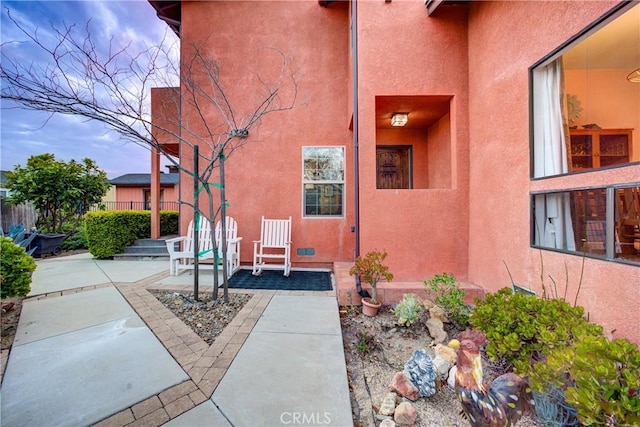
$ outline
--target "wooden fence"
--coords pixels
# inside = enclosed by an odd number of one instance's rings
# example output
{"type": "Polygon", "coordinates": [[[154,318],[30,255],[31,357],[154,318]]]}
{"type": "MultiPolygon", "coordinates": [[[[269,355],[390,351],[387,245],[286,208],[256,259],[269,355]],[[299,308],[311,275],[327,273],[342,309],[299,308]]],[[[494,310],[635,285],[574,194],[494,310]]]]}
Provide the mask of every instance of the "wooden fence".
{"type": "Polygon", "coordinates": [[[9,232],[11,225],[23,224],[26,230],[29,230],[36,225],[37,215],[34,208],[31,204],[11,205],[3,197],[0,201],[0,213],[2,230],[6,233],[9,232]]]}
{"type": "MultiPolygon", "coordinates": [[[[30,230],[31,228],[35,227],[37,219],[37,214],[34,208],[31,204],[13,205],[9,204],[4,198],[0,198],[0,205],[1,211],[0,215],[2,231],[8,233],[12,225],[24,224],[26,230],[30,230]]],[[[148,202],[128,201],[124,202],[104,202],[91,208],[92,212],[103,210],[150,210],[150,206],[148,202]]],[[[178,210],[178,202],[161,202],[160,207],[161,210],[178,210]]]]}

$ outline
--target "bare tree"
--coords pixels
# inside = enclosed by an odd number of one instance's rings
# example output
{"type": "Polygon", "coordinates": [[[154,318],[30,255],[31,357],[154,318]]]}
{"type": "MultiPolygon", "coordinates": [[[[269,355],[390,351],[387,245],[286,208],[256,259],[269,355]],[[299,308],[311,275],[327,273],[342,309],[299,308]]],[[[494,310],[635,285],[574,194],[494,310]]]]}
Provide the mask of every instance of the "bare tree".
{"type": "MultiPolygon", "coordinates": [[[[194,202],[181,202],[194,207],[194,224],[200,215],[207,217],[213,231],[218,214],[222,219],[222,263],[224,302],[228,301],[226,237],[226,206],[224,161],[235,151],[250,141],[249,131],[267,114],[293,109],[297,96],[297,84],[294,71],[287,57],[277,49],[265,50],[278,57],[278,70],[273,78],[267,80],[253,73],[255,85],[250,89],[258,101],[246,111],[239,113],[223,84],[218,62],[204,53],[206,41],[182,50],[189,53],[178,60],[172,54],[175,49],[166,38],[159,44],[134,53],[131,44],[118,48],[112,39],[107,49],[100,49],[92,37],[90,22],[80,31],[74,25],[52,26],[53,41],[41,36],[37,29],[28,29],[7,12],[9,19],[26,38],[31,46],[47,59],[43,64],[21,61],[13,48],[14,40],[1,43],[2,59],[0,64],[1,94],[2,101],[12,101],[9,107],[3,102],[3,108],[16,108],[79,116],[100,122],[126,140],[164,154],[180,171],[194,177],[194,202]],[[166,154],[158,135],[168,137],[199,154],[192,170],[186,168],[183,163],[166,154]],[[151,87],[176,87],[164,101],[174,105],[170,109],[178,113],[151,117],[150,106],[151,87]],[[206,213],[198,204],[200,191],[207,195],[206,213]],[[211,182],[215,169],[219,172],[219,183],[211,182]],[[204,168],[197,167],[202,161],[204,168]]],[[[217,298],[219,287],[217,265],[215,261],[213,298],[217,298]]],[[[198,276],[194,273],[194,294],[198,299],[198,276]]],[[[212,233],[213,250],[217,259],[216,239],[212,233]]]]}

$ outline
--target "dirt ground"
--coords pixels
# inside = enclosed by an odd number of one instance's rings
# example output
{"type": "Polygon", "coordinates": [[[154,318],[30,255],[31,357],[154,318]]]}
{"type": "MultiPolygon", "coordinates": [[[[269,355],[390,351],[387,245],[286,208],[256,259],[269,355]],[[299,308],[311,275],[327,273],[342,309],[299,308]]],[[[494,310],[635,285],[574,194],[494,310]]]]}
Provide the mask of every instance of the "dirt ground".
{"type": "Polygon", "coordinates": [[[4,376],[4,371],[17,329],[21,311],[23,298],[7,298],[0,301],[0,304],[2,308],[0,315],[0,324],[1,328],[0,333],[0,356],[2,360],[1,369],[2,376],[4,376]]]}
{"type": "MultiPolygon", "coordinates": [[[[354,426],[377,427],[381,421],[375,416],[384,396],[389,392],[388,386],[396,372],[402,371],[415,350],[424,349],[433,354],[430,337],[424,323],[427,318],[423,311],[421,319],[409,327],[399,326],[394,315],[388,307],[382,307],[378,315],[372,318],[362,315],[359,307],[341,308],[347,314],[341,319],[344,347],[351,392],[354,426]],[[362,343],[359,350],[360,330],[367,330],[369,335],[374,337],[367,344],[368,352],[362,353],[362,343]]],[[[438,392],[432,397],[419,399],[412,403],[418,414],[415,426],[470,426],[469,422],[460,413],[462,408],[455,395],[454,391],[445,384],[441,386],[438,392]]],[[[483,363],[486,377],[491,378],[505,372],[503,367],[484,359],[483,363]]],[[[525,417],[517,423],[518,427],[536,427],[541,426],[530,417],[525,417]]],[[[446,323],[445,329],[449,335],[449,340],[456,337],[462,331],[446,323]]]]}

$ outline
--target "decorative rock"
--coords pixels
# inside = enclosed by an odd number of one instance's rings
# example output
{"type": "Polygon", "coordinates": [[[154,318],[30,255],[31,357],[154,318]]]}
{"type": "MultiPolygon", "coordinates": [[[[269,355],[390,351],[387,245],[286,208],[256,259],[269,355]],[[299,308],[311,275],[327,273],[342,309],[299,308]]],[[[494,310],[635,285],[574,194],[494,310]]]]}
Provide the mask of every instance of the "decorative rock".
{"type": "Polygon", "coordinates": [[[409,381],[406,375],[402,372],[397,372],[394,376],[389,386],[391,390],[396,392],[402,396],[415,402],[419,397],[419,391],[417,387],[409,381]]]}
{"type": "Polygon", "coordinates": [[[455,389],[455,377],[457,370],[457,366],[454,365],[451,369],[450,369],[448,378],[447,379],[447,383],[450,388],[455,389]]]}
{"type": "Polygon", "coordinates": [[[423,349],[415,350],[409,361],[407,363],[404,368],[404,375],[418,388],[420,397],[428,397],[433,395],[436,391],[435,385],[436,375],[436,371],[433,365],[431,356],[423,349]]]}
{"type": "Polygon", "coordinates": [[[376,414],[375,415],[375,419],[380,420],[378,421],[383,421],[387,420],[392,421],[394,416],[382,415],[378,413],[376,414]]]}
{"type": "Polygon", "coordinates": [[[380,427],[396,427],[396,423],[391,419],[385,419],[380,423],[380,427]]]}
{"type": "Polygon", "coordinates": [[[403,402],[398,405],[395,411],[394,416],[394,420],[396,424],[405,425],[410,425],[414,424],[417,418],[417,412],[411,403],[407,402],[403,402]]]}
{"type": "Polygon", "coordinates": [[[444,323],[448,323],[450,321],[449,320],[443,308],[439,307],[440,306],[435,306],[430,309],[429,310],[429,314],[431,318],[436,318],[440,320],[444,323]]]}
{"type": "Polygon", "coordinates": [[[422,302],[422,304],[425,310],[428,311],[433,307],[435,306],[435,303],[433,301],[426,299],[425,298],[422,302]]]}
{"type": "Polygon", "coordinates": [[[444,326],[442,321],[438,318],[432,317],[426,321],[426,326],[428,329],[430,335],[433,339],[434,344],[438,344],[443,342],[447,340],[448,334],[444,330],[444,326]]]}
{"type": "Polygon", "coordinates": [[[386,394],[378,412],[381,415],[386,415],[390,416],[394,414],[396,406],[397,395],[392,392],[386,394]]]}
{"type": "Polygon", "coordinates": [[[437,373],[438,380],[443,380],[447,379],[451,365],[448,361],[438,356],[436,356],[432,361],[437,373]]]}
{"type": "Polygon", "coordinates": [[[436,355],[446,360],[451,364],[455,364],[457,360],[456,350],[448,346],[441,344],[437,344],[435,347],[435,351],[436,355]]]}

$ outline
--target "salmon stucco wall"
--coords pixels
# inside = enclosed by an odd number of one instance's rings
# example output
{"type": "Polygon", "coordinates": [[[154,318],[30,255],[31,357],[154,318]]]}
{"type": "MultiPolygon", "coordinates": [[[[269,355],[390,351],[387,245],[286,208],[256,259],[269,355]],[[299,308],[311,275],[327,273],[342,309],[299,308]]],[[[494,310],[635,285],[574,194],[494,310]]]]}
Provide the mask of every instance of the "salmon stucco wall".
{"type": "MultiPolygon", "coordinates": [[[[246,123],[253,108],[258,107],[268,88],[279,88],[277,99],[284,107],[295,97],[293,108],[266,115],[258,124],[250,129],[247,140],[233,140],[234,151],[225,151],[225,185],[228,213],[238,221],[238,233],[243,239],[241,262],[249,265],[252,261],[252,241],[259,239],[261,218],[292,218],[292,262],[297,266],[330,266],[334,260],[352,260],[354,248],[352,196],[352,141],[348,115],[349,21],[347,8],[324,8],[314,1],[217,1],[213,2],[184,2],[182,6],[182,64],[184,74],[196,45],[201,45],[205,58],[218,60],[219,76],[239,127],[246,123]],[[332,218],[309,218],[303,216],[302,151],[303,146],[327,146],[344,147],[346,156],[344,216],[332,218]],[[309,248],[315,251],[314,256],[298,256],[298,248],[309,248]]],[[[207,121],[218,134],[227,130],[220,113],[210,102],[203,108],[207,121]]],[[[203,134],[196,111],[183,100],[182,112],[185,125],[203,134]]],[[[193,192],[193,181],[184,173],[181,178],[182,199],[189,200],[193,192]]],[[[192,167],[192,151],[184,144],[181,153],[181,163],[188,168],[192,167]]],[[[188,207],[181,210],[181,226],[183,231],[193,216],[188,207]]],[[[200,140],[200,151],[209,156],[212,150],[206,140],[200,140]]],[[[216,168],[210,182],[221,182],[216,168]]],[[[201,80],[204,88],[211,89],[206,80],[201,80]]],[[[200,203],[205,207],[206,199],[201,196],[200,203]]]]}
{"type": "MultiPolygon", "coordinates": [[[[359,121],[361,254],[375,249],[388,251],[388,264],[396,282],[420,282],[438,273],[449,272],[464,280],[467,275],[468,209],[468,170],[467,75],[467,41],[466,10],[458,8],[443,11],[444,18],[428,19],[423,1],[358,2],[359,121]],[[376,189],[376,145],[381,139],[376,131],[375,96],[451,96],[450,118],[442,118],[442,123],[434,125],[423,137],[426,142],[427,176],[422,175],[423,171],[415,171],[415,189],[389,190],[376,189]],[[449,155],[443,154],[442,145],[450,145],[449,155]],[[442,175],[433,171],[437,169],[447,171],[442,175]]],[[[402,145],[403,135],[399,131],[393,143],[402,145]]],[[[424,165],[414,164],[417,169],[424,165]]],[[[413,157],[419,159],[418,152],[413,157]]]]}
{"type": "Polygon", "coordinates": [[[565,265],[569,275],[567,296],[572,303],[581,283],[577,303],[585,307],[592,321],[602,324],[608,333],[640,342],[636,319],[639,315],[640,277],[638,267],[538,250],[530,248],[530,192],[558,188],[578,188],[587,185],[601,185],[639,181],[640,167],[632,166],[604,171],[565,176],[535,181],[530,181],[529,146],[529,101],[528,68],[604,14],[618,3],[609,1],[593,2],[576,1],[554,2],[498,2],[473,2],[469,14],[469,68],[474,71],[469,74],[470,186],[469,209],[469,281],[492,292],[511,283],[505,263],[516,282],[542,293],[542,282],[550,286],[550,275],[557,281],[560,293],[564,293],[565,265]]]}

